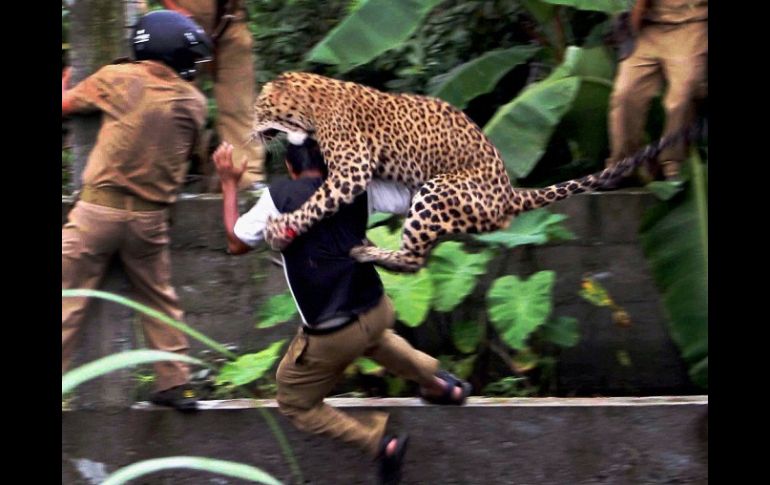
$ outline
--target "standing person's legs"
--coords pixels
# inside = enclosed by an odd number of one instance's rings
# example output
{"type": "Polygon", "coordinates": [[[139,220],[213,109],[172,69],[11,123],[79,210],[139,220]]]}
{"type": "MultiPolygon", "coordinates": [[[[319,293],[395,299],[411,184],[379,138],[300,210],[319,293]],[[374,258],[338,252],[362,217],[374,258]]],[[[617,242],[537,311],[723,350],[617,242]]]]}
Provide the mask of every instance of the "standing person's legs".
{"type": "MultiPolygon", "coordinates": [[[[176,293],[171,283],[171,272],[167,211],[133,212],[125,242],[120,251],[120,255],[127,275],[135,289],[137,301],[157,310],[180,322],[184,317],[176,293]]],[[[187,354],[188,342],[184,333],[163,323],[142,314],[141,319],[148,346],[154,349],[183,354],[187,354]]],[[[162,391],[186,384],[189,379],[189,368],[187,364],[176,361],[165,361],[155,363],[156,380],[155,387],[157,391],[162,391]]]]}
{"type": "Polygon", "coordinates": [[[245,155],[247,162],[247,169],[239,183],[239,189],[247,189],[255,183],[265,181],[265,152],[263,146],[250,140],[253,104],[255,99],[255,82],[253,40],[245,22],[239,21],[231,24],[217,43],[217,69],[214,93],[217,105],[217,128],[221,140],[227,141],[234,146],[233,161],[239,164],[245,155]]]}
{"type": "MultiPolygon", "coordinates": [[[[668,88],[663,102],[666,114],[664,136],[676,134],[686,127],[694,119],[695,99],[701,95],[706,80],[708,47],[707,22],[696,22],[677,27],[660,33],[662,45],[668,46],[663,61],[663,70],[668,83],[668,88]]],[[[687,146],[683,141],[662,151],[660,156],[663,166],[664,175],[668,178],[678,177],[680,164],[687,158],[687,146]]]]}
{"type": "MultiPolygon", "coordinates": [[[[68,222],[62,227],[62,289],[94,289],[98,287],[112,255],[116,250],[123,231],[121,211],[78,201],[68,215],[68,222]]],[[[69,367],[88,303],[88,298],[80,297],[72,298],[62,298],[62,373],[69,367]]]]}
{"type": "Polygon", "coordinates": [[[607,167],[613,166],[624,158],[633,154],[641,148],[649,108],[652,98],[658,94],[662,86],[662,75],[659,62],[654,52],[651,52],[647,35],[644,29],[638,38],[636,49],[631,56],[619,64],[619,66],[610,100],[610,108],[608,120],[611,150],[610,155],[606,162],[607,167]]]}

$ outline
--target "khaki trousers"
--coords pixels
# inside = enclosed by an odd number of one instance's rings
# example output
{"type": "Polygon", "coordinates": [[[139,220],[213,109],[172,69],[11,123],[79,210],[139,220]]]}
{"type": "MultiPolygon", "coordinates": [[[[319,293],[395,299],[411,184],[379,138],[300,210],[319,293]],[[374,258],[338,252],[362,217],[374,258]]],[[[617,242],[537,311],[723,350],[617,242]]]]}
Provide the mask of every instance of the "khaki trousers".
{"type": "MultiPolygon", "coordinates": [[[[255,182],[265,180],[265,152],[263,146],[250,140],[256,87],[253,39],[247,25],[243,11],[238,10],[235,18],[217,41],[213,92],[217,107],[217,118],[216,127],[220,140],[230,142],[234,146],[233,161],[239,165],[244,156],[247,161],[247,168],[239,183],[239,189],[246,189],[255,182]]],[[[216,26],[216,0],[178,0],[176,3],[190,12],[197,23],[211,36],[216,26]]]]}
{"type": "Polygon", "coordinates": [[[239,189],[247,188],[257,181],[265,181],[265,152],[262,145],[250,139],[253,117],[253,106],[256,96],[253,45],[253,39],[246,23],[242,21],[236,21],[231,23],[217,43],[216,60],[216,78],[213,90],[217,105],[217,129],[220,139],[233,144],[233,161],[239,164],[244,156],[247,161],[247,168],[239,183],[239,189]]]}
{"type": "MultiPolygon", "coordinates": [[[[636,48],[631,56],[620,63],[610,102],[609,125],[611,153],[606,166],[612,166],[620,160],[635,153],[642,147],[644,130],[651,100],[658,95],[665,80],[667,88],[663,101],[666,117],[663,136],[673,134],[686,127],[694,116],[694,100],[705,95],[708,51],[708,34],[707,21],[680,24],[654,24],[643,27],[637,39],[636,48]]],[[[682,142],[665,149],[658,158],[662,161],[682,162],[687,157],[687,148],[682,142]]]]}
{"type": "MultiPolygon", "coordinates": [[[[181,321],[184,315],[171,282],[167,210],[134,212],[78,201],[69,214],[68,219],[62,230],[62,289],[96,289],[105,273],[108,264],[114,254],[119,254],[125,271],[136,292],[135,300],[181,321]]],[[[62,298],[62,373],[69,367],[88,302],[88,298],[62,298]]],[[[184,333],[165,324],[142,315],[141,319],[147,344],[154,349],[185,354],[188,349],[188,342],[184,333]]],[[[186,383],[189,378],[189,367],[184,363],[167,361],[154,364],[157,377],[155,387],[159,391],[186,383]]]]}
{"type": "Polygon", "coordinates": [[[289,418],[297,428],[307,432],[326,435],[355,445],[375,456],[384,434],[388,415],[380,412],[370,413],[366,422],[359,421],[322,402],[342,375],[347,366],[360,356],[366,356],[374,360],[396,375],[426,386],[432,382],[438,367],[438,361],[432,357],[415,349],[392,330],[395,320],[394,310],[389,299],[384,295],[378,305],[341,330],[326,335],[309,335],[300,330],[291,343],[279,366],[277,373],[278,392],[277,399],[281,412],[289,418]]]}

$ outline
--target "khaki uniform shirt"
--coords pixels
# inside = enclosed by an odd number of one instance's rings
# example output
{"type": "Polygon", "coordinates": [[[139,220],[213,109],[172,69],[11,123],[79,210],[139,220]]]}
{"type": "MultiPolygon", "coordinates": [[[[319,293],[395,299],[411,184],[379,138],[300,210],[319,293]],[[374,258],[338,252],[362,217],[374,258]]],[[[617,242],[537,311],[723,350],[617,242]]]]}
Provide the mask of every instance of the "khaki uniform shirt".
{"type": "Polygon", "coordinates": [[[206,104],[204,95],[165,64],[153,60],[105,66],[68,91],[74,112],[99,111],[103,112],[102,125],[83,174],[83,185],[121,189],[149,201],[164,203],[173,203],[188,169],[188,159],[198,139],[206,117],[206,104]]]}

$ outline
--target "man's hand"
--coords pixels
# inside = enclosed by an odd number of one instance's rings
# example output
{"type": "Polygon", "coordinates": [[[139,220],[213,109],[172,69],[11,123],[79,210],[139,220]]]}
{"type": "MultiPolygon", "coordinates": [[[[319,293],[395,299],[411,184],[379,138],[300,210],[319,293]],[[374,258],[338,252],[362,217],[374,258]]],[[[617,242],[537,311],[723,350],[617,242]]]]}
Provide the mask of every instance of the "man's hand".
{"type": "Polygon", "coordinates": [[[216,150],[212,157],[218,174],[223,185],[228,184],[232,184],[237,185],[246,170],[247,162],[246,156],[243,158],[240,168],[234,167],[232,160],[233,145],[223,141],[216,150]]]}
{"type": "Polygon", "coordinates": [[[66,116],[70,113],[71,109],[71,105],[70,100],[67,99],[66,95],[70,81],[71,75],[72,66],[67,66],[62,73],[62,87],[61,85],[62,93],[62,115],[66,116]]]}

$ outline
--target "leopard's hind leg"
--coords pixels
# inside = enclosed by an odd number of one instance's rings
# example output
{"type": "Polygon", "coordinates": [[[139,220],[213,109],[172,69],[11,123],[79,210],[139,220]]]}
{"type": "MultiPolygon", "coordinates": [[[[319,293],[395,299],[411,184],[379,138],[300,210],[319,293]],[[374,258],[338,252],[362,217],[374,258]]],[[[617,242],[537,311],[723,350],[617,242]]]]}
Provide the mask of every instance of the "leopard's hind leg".
{"type": "Polygon", "coordinates": [[[430,252],[437,243],[439,237],[449,234],[490,232],[501,228],[507,221],[505,214],[505,204],[502,197],[494,197],[501,192],[488,190],[489,182],[474,181],[460,174],[443,174],[425,183],[414,197],[403,227],[401,249],[394,251],[372,246],[357,246],[351,250],[350,255],[359,262],[371,262],[377,265],[396,272],[416,272],[425,265],[430,252]]]}

